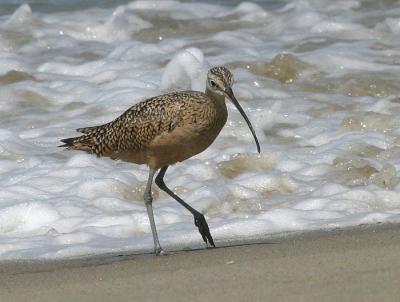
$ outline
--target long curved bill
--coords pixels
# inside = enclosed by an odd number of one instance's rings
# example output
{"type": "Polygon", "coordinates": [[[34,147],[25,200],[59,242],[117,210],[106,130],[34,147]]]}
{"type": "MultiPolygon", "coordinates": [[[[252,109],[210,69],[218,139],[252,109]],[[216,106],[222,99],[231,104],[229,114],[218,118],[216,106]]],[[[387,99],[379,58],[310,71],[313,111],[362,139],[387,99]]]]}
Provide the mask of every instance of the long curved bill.
{"type": "Polygon", "coordinates": [[[257,137],[250,121],[246,115],[244,111],[239,103],[235,97],[231,88],[229,86],[225,91],[225,93],[233,103],[238,110],[239,111],[246,122],[254,138],[257,148],[258,153],[260,153],[260,146],[257,137]]]}

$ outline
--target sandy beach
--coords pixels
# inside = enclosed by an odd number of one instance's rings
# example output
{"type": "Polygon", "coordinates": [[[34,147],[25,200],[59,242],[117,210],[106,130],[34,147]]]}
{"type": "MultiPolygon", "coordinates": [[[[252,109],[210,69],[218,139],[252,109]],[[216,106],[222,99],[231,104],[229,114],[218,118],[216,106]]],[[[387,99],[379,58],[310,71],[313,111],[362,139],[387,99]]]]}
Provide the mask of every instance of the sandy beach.
{"type": "Polygon", "coordinates": [[[31,301],[286,301],[400,301],[400,118],[400,1],[263,0],[133,1],[75,0],[2,0],[0,8],[0,302],[31,301]],[[167,156],[167,152],[144,152],[150,147],[191,155],[209,145],[226,119],[226,123],[216,139],[206,150],[169,168],[165,180],[170,189],[206,217],[218,248],[205,249],[192,215],[169,194],[153,185],[154,213],[161,245],[170,253],[160,258],[148,252],[153,244],[148,212],[142,200],[150,179],[148,166],[131,164],[133,157],[124,158],[127,153],[167,156]],[[188,103],[187,92],[159,106],[137,105],[144,100],[175,91],[208,91],[214,80],[207,79],[208,71],[223,65],[233,74],[218,80],[220,97],[215,98],[217,90],[207,94],[213,104],[208,110],[198,110],[205,102],[196,98],[188,103]],[[100,157],[82,151],[58,149],[62,139],[88,134],[82,138],[82,148],[104,156],[100,157]],[[238,106],[227,99],[227,109],[222,99],[231,89],[251,123],[259,141],[257,145],[238,106]],[[133,106],[138,106],[135,114],[125,114],[133,106]],[[176,132],[176,139],[166,139],[176,132]]]}
{"type": "Polygon", "coordinates": [[[400,266],[398,259],[400,252],[400,228],[396,225],[358,227],[353,229],[311,233],[271,241],[266,243],[250,244],[213,249],[171,253],[166,256],[157,257],[150,255],[105,256],[92,259],[79,259],[50,262],[30,262],[24,261],[8,262],[0,264],[0,289],[2,301],[200,301],[317,301],[398,301],[399,294],[400,266]]]}

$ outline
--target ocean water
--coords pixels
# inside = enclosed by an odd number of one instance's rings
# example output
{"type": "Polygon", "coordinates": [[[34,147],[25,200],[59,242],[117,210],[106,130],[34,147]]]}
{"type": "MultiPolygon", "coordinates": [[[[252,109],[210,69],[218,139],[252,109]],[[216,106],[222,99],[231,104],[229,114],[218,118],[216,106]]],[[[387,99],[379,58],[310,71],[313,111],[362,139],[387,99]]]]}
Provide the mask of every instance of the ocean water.
{"type": "MultiPolygon", "coordinates": [[[[400,221],[400,122],[398,117],[400,112],[400,4],[396,1],[343,0],[339,1],[311,0],[241,2],[237,1],[83,1],[6,1],[0,5],[0,258],[58,258],[121,251],[153,250],[152,237],[142,195],[148,175],[147,167],[102,158],[76,151],[58,149],[59,139],[76,135],[75,128],[101,124],[110,121],[139,101],[169,91],[183,89],[204,90],[206,72],[211,66],[225,65],[234,73],[236,81],[233,89],[252,122],[260,140],[262,153],[258,156],[251,134],[234,106],[228,102],[229,117],[227,124],[215,142],[205,152],[170,168],[165,179],[167,184],[186,201],[205,215],[216,243],[244,238],[254,238],[291,232],[400,221]]],[[[203,245],[190,213],[154,186],[154,207],[161,245],[167,249],[177,245],[186,248],[203,245]]]]}

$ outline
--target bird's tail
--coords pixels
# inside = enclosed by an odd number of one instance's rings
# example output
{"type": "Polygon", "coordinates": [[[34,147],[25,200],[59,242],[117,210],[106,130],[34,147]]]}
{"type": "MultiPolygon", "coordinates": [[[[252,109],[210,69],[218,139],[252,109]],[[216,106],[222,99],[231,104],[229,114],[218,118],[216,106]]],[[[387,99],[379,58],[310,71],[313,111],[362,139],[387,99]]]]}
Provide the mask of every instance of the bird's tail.
{"type": "Polygon", "coordinates": [[[57,146],[60,147],[64,147],[67,149],[84,151],[90,153],[95,153],[96,147],[95,148],[95,143],[88,137],[84,135],[83,136],[75,137],[68,138],[60,140],[64,144],[57,146]]]}

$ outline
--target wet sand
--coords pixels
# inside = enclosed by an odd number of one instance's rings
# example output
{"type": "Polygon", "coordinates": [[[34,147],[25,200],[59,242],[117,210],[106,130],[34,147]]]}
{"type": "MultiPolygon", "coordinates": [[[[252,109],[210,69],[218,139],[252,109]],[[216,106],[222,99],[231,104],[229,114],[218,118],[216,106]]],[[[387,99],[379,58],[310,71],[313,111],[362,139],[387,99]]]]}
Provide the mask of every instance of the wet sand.
{"type": "Polygon", "coordinates": [[[381,226],[359,227],[355,229],[308,233],[277,240],[273,243],[251,244],[213,249],[171,253],[167,256],[157,257],[149,255],[109,256],[81,260],[77,259],[44,263],[23,261],[0,263],[0,301],[192,301],[398,301],[400,296],[400,227],[396,225],[381,226]]]}

